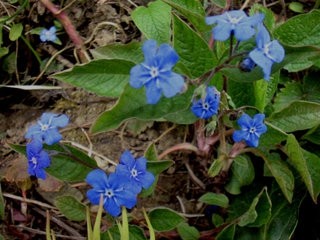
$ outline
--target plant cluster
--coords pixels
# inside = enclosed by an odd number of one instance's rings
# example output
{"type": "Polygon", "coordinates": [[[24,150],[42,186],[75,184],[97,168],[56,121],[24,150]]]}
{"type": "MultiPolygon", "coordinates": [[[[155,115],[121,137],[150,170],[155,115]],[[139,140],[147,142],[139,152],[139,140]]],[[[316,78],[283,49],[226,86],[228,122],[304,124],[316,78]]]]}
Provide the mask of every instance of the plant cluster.
{"type": "MultiPolygon", "coordinates": [[[[205,8],[199,0],[156,0],[143,7],[137,7],[132,13],[131,18],[142,33],[142,41],[125,44],[113,44],[90,50],[94,58],[88,62],[50,76],[102,96],[117,98],[117,102],[95,120],[90,129],[92,134],[111,131],[134,118],[142,124],[146,121],[165,121],[188,126],[194,130],[192,141],[178,144],[158,155],[155,144],[151,144],[145,152],[144,156],[137,159],[128,150],[123,153],[118,164],[113,162],[115,171],[100,169],[95,159],[73,146],[63,143],[56,144],[62,139],[58,129],[68,124],[68,117],[62,114],[44,113],[38,123],[30,127],[25,137],[31,141],[25,147],[10,145],[14,150],[27,155],[30,175],[45,179],[45,172],[65,182],[87,182],[92,188],[88,190],[87,197],[93,205],[98,205],[113,217],[115,225],[100,235],[105,239],[147,239],[141,226],[129,225],[126,210],[136,206],[139,197],[147,197],[154,193],[160,174],[173,164],[172,160],[161,159],[173,157],[176,151],[192,151],[196,161],[203,161],[201,174],[195,169],[193,174],[197,184],[203,188],[199,201],[214,209],[210,214],[208,228],[203,231],[191,225],[187,218],[172,209],[158,206],[147,213],[142,209],[148,230],[148,237],[153,240],[158,233],[164,234],[175,229],[182,239],[205,239],[213,237],[217,239],[289,239],[297,227],[299,206],[305,197],[310,197],[316,204],[320,191],[320,154],[318,150],[320,129],[320,89],[317,84],[319,68],[320,43],[317,39],[319,27],[313,25],[320,20],[320,10],[314,10],[279,23],[275,21],[275,15],[270,9],[258,4],[252,5],[248,11],[233,10],[206,17],[205,8]],[[205,186],[199,177],[210,183],[221,179],[219,192],[205,186]],[[291,79],[289,73],[297,74],[302,71],[306,74],[300,79],[291,79]],[[118,217],[122,212],[122,225],[118,217]],[[43,148],[43,142],[49,145],[43,148]]],[[[72,201],[79,215],[86,211],[79,199],[64,196],[57,200],[58,209],[71,220],[75,218],[67,206],[72,201]]],[[[40,32],[41,41],[56,41],[55,28],[40,32]]],[[[96,216],[100,221],[101,213],[96,216]]]]}

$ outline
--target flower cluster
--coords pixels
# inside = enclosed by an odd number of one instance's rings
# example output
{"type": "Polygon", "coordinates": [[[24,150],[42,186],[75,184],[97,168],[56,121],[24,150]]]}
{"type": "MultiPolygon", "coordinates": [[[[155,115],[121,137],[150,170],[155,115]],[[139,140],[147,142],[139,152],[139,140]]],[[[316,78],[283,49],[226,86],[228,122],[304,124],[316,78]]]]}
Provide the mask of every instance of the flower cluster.
{"type": "Polygon", "coordinates": [[[144,44],[142,48],[144,55],[144,62],[133,67],[130,72],[130,85],[134,88],[140,88],[145,85],[146,90],[147,103],[151,104],[156,104],[160,99],[163,94],[166,98],[170,98],[174,96],[183,90],[184,86],[184,80],[182,76],[172,71],[173,66],[176,64],[179,58],[176,52],[170,45],[166,44],[162,44],[158,47],[156,41],[152,40],[147,40],[144,44]]]}
{"type": "Polygon", "coordinates": [[[257,65],[262,68],[265,80],[269,80],[273,63],[279,63],[284,59],[285,53],[284,49],[277,40],[271,41],[270,35],[269,33],[263,24],[264,14],[256,14],[252,16],[247,16],[245,12],[241,10],[232,10],[234,11],[229,11],[217,16],[211,16],[206,18],[206,23],[209,25],[216,24],[212,31],[213,32],[213,36],[216,40],[223,41],[227,40],[230,36],[234,36],[239,41],[247,40],[256,34],[256,47],[249,53],[249,57],[245,59],[240,68],[245,71],[250,71],[257,65]]]}
{"type": "Polygon", "coordinates": [[[233,136],[233,140],[236,142],[241,142],[243,139],[249,147],[257,147],[259,143],[259,139],[261,135],[267,131],[267,126],[263,123],[265,116],[264,114],[257,114],[252,118],[248,115],[244,113],[237,121],[238,125],[242,128],[239,130],[234,131],[233,136]]]}
{"type": "Polygon", "coordinates": [[[99,204],[101,194],[103,197],[103,207],[111,216],[118,216],[121,211],[121,207],[124,206],[129,209],[133,208],[136,204],[137,200],[137,195],[141,192],[142,188],[147,189],[152,185],[155,179],[154,175],[146,170],[146,159],[142,157],[135,159],[129,151],[126,151],[121,155],[120,162],[116,167],[116,171],[108,175],[102,170],[98,169],[91,171],[86,178],[86,182],[93,187],[87,192],[87,196],[91,203],[96,205],[99,204]]]}
{"type": "Polygon", "coordinates": [[[43,42],[49,41],[54,42],[57,40],[56,31],[57,30],[55,26],[50,27],[49,29],[45,29],[45,27],[40,33],[40,40],[43,42]]]}
{"type": "Polygon", "coordinates": [[[201,99],[194,101],[191,110],[195,116],[199,118],[206,119],[208,119],[214,115],[217,114],[219,108],[220,98],[220,92],[214,87],[207,87],[206,89],[206,93],[201,98],[201,99]]]}
{"type": "Polygon", "coordinates": [[[62,114],[47,113],[43,113],[40,119],[37,123],[29,127],[26,134],[25,133],[25,138],[30,140],[26,147],[26,150],[28,162],[28,172],[31,176],[35,176],[38,178],[45,179],[46,177],[44,169],[50,166],[50,158],[48,153],[43,150],[43,143],[50,145],[54,144],[60,141],[62,137],[58,129],[64,127],[69,123],[69,119],[66,115],[62,114]]]}

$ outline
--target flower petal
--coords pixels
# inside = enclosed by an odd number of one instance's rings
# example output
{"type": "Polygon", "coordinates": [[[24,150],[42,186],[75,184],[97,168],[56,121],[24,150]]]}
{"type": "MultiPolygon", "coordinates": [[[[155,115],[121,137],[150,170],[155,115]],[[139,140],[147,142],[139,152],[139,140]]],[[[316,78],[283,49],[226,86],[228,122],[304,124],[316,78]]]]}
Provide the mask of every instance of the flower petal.
{"type": "Polygon", "coordinates": [[[100,194],[101,196],[102,192],[100,192],[95,189],[90,189],[89,191],[88,189],[86,196],[87,194],[87,197],[92,204],[97,205],[99,204],[100,200],[100,194]]]}
{"type": "Polygon", "coordinates": [[[69,117],[67,115],[63,114],[57,114],[54,116],[53,117],[51,121],[51,124],[49,125],[57,127],[62,128],[68,125],[69,121],[69,117]]]}
{"type": "Polygon", "coordinates": [[[140,88],[147,82],[151,79],[150,70],[149,70],[141,64],[134,66],[130,71],[130,78],[129,82],[132,87],[135,88],[140,88]]]}
{"type": "Polygon", "coordinates": [[[223,41],[227,40],[230,36],[232,30],[231,25],[232,24],[226,23],[219,23],[213,30],[213,38],[219,41],[223,41]]]}
{"type": "Polygon", "coordinates": [[[36,168],[38,169],[35,169],[35,176],[38,178],[45,180],[46,178],[46,171],[45,173],[44,169],[40,168],[36,168]]]}
{"type": "Polygon", "coordinates": [[[52,145],[58,142],[62,139],[62,135],[59,132],[57,128],[51,128],[51,129],[49,128],[45,133],[43,136],[43,139],[46,144],[51,145],[52,145]]]}
{"type": "Polygon", "coordinates": [[[154,40],[148,40],[146,41],[145,41],[142,47],[142,50],[144,54],[145,62],[148,66],[154,65],[153,64],[154,58],[156,54],[158,49],[157,44],[158,43],[154,40]]]}
{"type": "Polygon", "coordinates": [[[174,65],[176,64],[179,59],[179,57],[175,50],[168,44],[161,44],[158,51],[156,55],[156,61],[160,71],[164,71],[171,70],[174,65]]]}
{"type": "Polygon", "coordinates": [[[135,159],[129,150],[125,150],[127,151],[124,151],[122,155],[120,157],[120,163],[124,164],[125,165],[129,168],[132,168],[133,167],[135,163],[135,159]]]}
{"type": "Polygon", "coordinates": [[[107,200],[104,205],[104,209],[111,215],[114,217],[119,216],[121,212],[121,211],[120,207],[117,202],[114,198],[115,197],[111,198],[107,199],[107,200]]]}
{"type": "Polygon", "coordinates": [[[238,130],[234,131],[234,132],[232,136],[235,143],[236,142],[241,142],[242,140],[246,140],[248,137],[248,132],[246,132],[242,130],[238,130]]]}
{"type": "Polygon", "coordinates": [[[160,100],[162,93],[161,94],[161,89],[157,87],[156,80],[151,80],[153,81],[149,81],[146,85],[145,84],[146,90],[147,103],[151,104],[155,104],[160,100]]]}
{"type": "Polygon", "coordinates": [[[103,190],[108,187],[108,177],[104,171],[100,169],[96,169],[92,171],[90,171],[85,180],[89,184],[94,188],[98,189],[103,190]]]}
{"type": "Polygon", "coordinates": [[[245,128],[247,129],[251,127],[252,125],[252,119],[248,114],[244,113],[243,113],[240,118],[239,118],[237,122],[238,124],[241,128],[245,128]]]}
{"type": "Polygon", "coordinates": [[[136,162],[136,169],[139,171],[144,171],[145,173],[146,169],[146,165],[147,161],[146,158],[142,157],[141,157],[137,159],[136,162]]]}
{"type": "Polygon", "coordinates": [[[256,39],[257,47],[260,49],[264,48],[265,45],[270,42],[270,35],[268,31],[264,25],[263,24],[259,24],[258,27],[258,31],[256,39]]]}
{"type": "Polygon", "coordinates": [[[160,87],[163,92],[164,96],[168,98],[175,96],[178,93],[182,91],[184,84],[184,80],[182,76],[176,73],[172,72],[171,72],[168,78],[166,80],[161,74],[159,77],[159,83],[160,87]]]}
{"type": "Polygon", "coordinates": [[[273,40],[270,44],[269,49],[269,55],[272,56],[273,61],[277,62],[278,63],[282,61],[284,59],[285,53],[284,49],[277,40],[273,40]]]}
{"type": "Polygon", "coordinates": [[[50,166],[50,159],[49,154],[45,151],[41,151],[39,155],[38,163],[38,167],[41,168],[46,168],[50,166]]]}
{"type": "Polygon", "coordinates": [[[238,41],[242,41],[247,40],[253,36],[255,34],[255,30],[251,26],[246,24],[247,25],[242,26],[239,26],[235,28],[234,33],[235,37],[238,41]]]}
{"type": "Polygon", "coordinates": [[[272,60],[265,56],[263,52],[258,49],[255,49],[249,53],[250,58],[260,67],[261,67],[264,73],[264,78],[265,80],[269,80],[270,79],[271,69],[273,62],[272,60]]]}
{"type": "Polygon", "coordinates": [[[246,144],[251,147],[257,147],[259,143],[259,137],[254,134],[249,134],[249,138],[246,140],[246,144]]]}
{"type": "Polygon", "coordinates": [[[147,171],[146,171],[141,178],[141,183],[143,188],[147,189],[148,188],[154,183],[155,179],[154,175],[151,173],[147,171]]]}
{"type": "Polygon", "coordinates": [[[31,126],[30,126],[27,131],[27,132],[24,137],[27,139],[33,138],[37,138],[38,140],[42,141],[42,133],[41,128],[39,124],[35,124],[31,126]]]}

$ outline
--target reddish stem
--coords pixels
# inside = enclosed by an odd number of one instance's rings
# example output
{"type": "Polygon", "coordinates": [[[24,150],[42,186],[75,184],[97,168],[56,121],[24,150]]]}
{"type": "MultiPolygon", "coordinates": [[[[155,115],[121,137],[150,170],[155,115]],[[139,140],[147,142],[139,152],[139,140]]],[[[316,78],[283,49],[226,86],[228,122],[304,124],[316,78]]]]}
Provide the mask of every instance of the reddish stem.
{"type": "Polygon", "coordinates": [[[81,62],[86,62],[88,61],[85,48],[84,47],[84,43],[81,37],[77,31],[69,18],[66,14],[66,13],[62,11],[49,0],[40,0],[45,7],[60,21],[64,28],[66,32],[67,33],[74,44],[77,50],[77,52],[81,62]]]}
{"type": "Polygon", "coordinates": [[[172,152],[180,150],[187,150],[192,151],[198,153],[199,153],[199,149],[195,146],[190,143],[186,143],[188,142],[184,143],[178,144],[172,147],[167,149],[157,157],[160,159],[161,159],[165,156],[171,153],[172,152]]]}

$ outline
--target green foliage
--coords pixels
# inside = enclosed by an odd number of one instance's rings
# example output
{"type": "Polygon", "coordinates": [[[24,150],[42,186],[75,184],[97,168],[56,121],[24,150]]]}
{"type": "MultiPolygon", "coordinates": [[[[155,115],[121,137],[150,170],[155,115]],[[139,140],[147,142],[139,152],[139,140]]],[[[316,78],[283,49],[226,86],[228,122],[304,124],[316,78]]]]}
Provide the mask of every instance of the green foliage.
{"type": "MultiPolygon", "coordinates": [[[[116,98],[115,104],[97,118],[90,129],[93,134],[115,130],[125,123],[129,125],[128,129],[138,134],[147,127],[146,122],[165,121],[187,125],[183,144],[178,144],[169,150],[193,150],[187,160],[195,159],[197,163],[190,162],[190,166],[200,166],[201,169],[194,169],[194,176],[189,172],[192,179],[208,183],[208,189],[196,189],[199,202],[215,206],[224,213],[216,212],[211,216],[217,240],[279,240],[291,238],[297,225],[300,205],[307,192],[316,203],[320,192],[320,157],[317,148],[320,143],[320,88],[318,83],[320,47],[320,10],[312,10],[306,14],[302,4],[295,2],[288,4],[289,9],[299,14],[279,24],[272,10],[259,4],[251,5],[249,14],[265,13],[264,23],[273,38],[285,46],[285,57],[282,62],[273,64],[270,80],[265,82],[261,67],[255,66],[253,70],[245,72],[238,65],[255,46],[255,35],[250,40],[237,43],[233,39],[223,42],[210,40],[212,27],[205,24],[206,11],[213,5],[222,8],[226,7],[226,1],[172,0],[157,0],[133,10],[131,16],[134,23],[141,32],[141,39],[154,39],[159,43],[171,44],[179,56],[179,62],[173,69],[185,78],[185,87],[179,94],[171,98],[162,97],[157,104],[151,105],[146,102],[145,88],[135,89],[128,84],[132,67],[143,62],[142,43],[133,41],[126,44],[117,43],[89,50],[94,59],[85,64],[79,64],[70,69],[51,75],[56,79],[81,88],[101,96],[116,98]],[[231,135],[238,127],[236,121],[244,112],[250,114],[265,113],[267,132],[260,137],[258,148],[249,148],[244,142],[235,144],[231,135]],[[189,108],[197,95],[196,89],[207,84],[216,86],[221,92],[221,100],[218,114],[208,120],[198,120],[189,108]],[[219,191],[209,190],[211,182],[215,184],[219,191]],[[187,145],[191,147],[180,148],[187,145]]],[[[55,206],[71,221],[84,221],[87,214],[88,239],[123,239],[146,240],[145,230],[135,225],[128,225],[132,218],[123,207],[122,219],[100,235],[102,207],[101,202],[95,226],[92,230],[89,212],[77,197],[64,194],[55,198],[55,206]]],[[[83,182],[89,171],[97,167],[96,162],[85,153],[69,145],[44,146],[51,156],[51,166],[45,171],[60,180],[68,182],[83,182]]],[[[199,239],[203,234],[184,217],[174,210],[157,205],[147,214],[142,210],[152,240],[167,231],[177,231],[182,240],[199,239]]],[[[0,53],[2,69],[13,75],[17,68],[17,55],[4,45],[2,30],[9,29],[8,35],[10,41],[21,41],[24,37],[24,27],[13,16],[0,19],[0,53]]],[[[159,160],[156,147],[158,139],[145,150],[148,171],[154,174],[156,179],[152,186],[138,194],[142,198],[157,193],[156,189],[160,175],[175,163],[170,160],[159,160]]],[[[4,203],[0,190],[0,219],[4,216],[4,203]]],[[[25,154],[25,146],[10,145],[17,152],[25,154]]],[[[29,33],[38,35],[42,28],[34,28],[29,33]]],[[[139,208],[130,213],[135,215],[139,208]]]]}
{"type": "Polygon", "coordinates": [[[142,120],[158,120],[165,117],[166,115],[180,111],[189,108],[193,91],[192,87],[188,89],[185,93],[174,97],[170,99],[166,98],[162,98],[157,105],[151,105],[146,103],[145,90],[143,89],[135,89],[127,85],[117,103],[113,108],[101,114],[91,128],[91,132],[95,133],[112,130],[120,126],[124,121],[128,119],[135,118],[142,120]]]}
{"type": "Polygon", "coordinates": [[[153,39],[158,41],[158,43],[164,43],[170,41],[170,36],[171,30],[170,26],[171,22],[171,7],[165,3],[159,0],[149,3],[147,8],[142,6],[137,8],[132,12],[131,16],[135,24],[139,29],[143,33],[147,39],[153,39]]]}
{"type": "Polygon", "coordinates": [[[222,194],[213,193],[211,192],[207,192],[199,198],[199,201],[210,205],[214,205],[219,206],[225,208],[229,207],[228,206],[229,200],[226,195],[222,194]]]}
{"type": "Polygon", "coordinates": [[[186,221],[187,220],[176,212],[168,208],[160,207],[154,209],[150,211],[148,215],[151,223],[154,229],[159,232],[164,231],[169,231],[175,228],[181,223],[186,221]]]}
{"type": "Polygon", "coordinates": [[[57,197],[55,200],[55,204],[62,214],[66,216],[69,219],[73,221],[82,221],[86,219],[86,207],[75,198],[71,196],[60,196],[62,197],[57,197]]]}
{"type": "Polygon", "coordinates": [[[77,65],[73,68],[69,70],[65,71],[52,75],[52,77],[76,86],[81,87],[87,90],[95,93],[102,96],[111,97],[119,97],[122,93],[129,79],[129,74],[130,70],[134,65],[134,63],[126,60],[118,59],[99,59],[88,63],[83,65],[77,65]]]}

